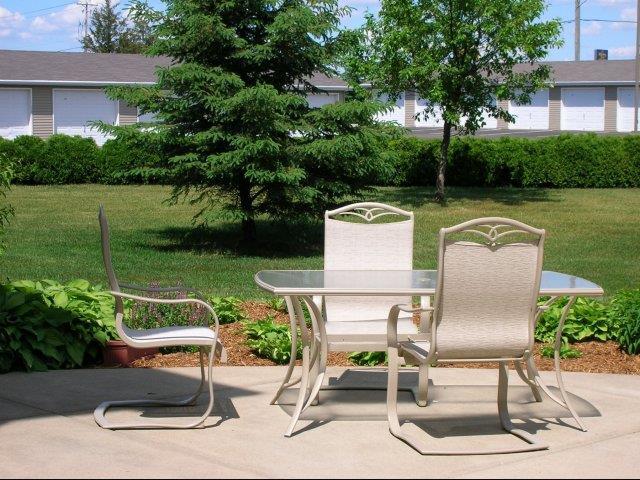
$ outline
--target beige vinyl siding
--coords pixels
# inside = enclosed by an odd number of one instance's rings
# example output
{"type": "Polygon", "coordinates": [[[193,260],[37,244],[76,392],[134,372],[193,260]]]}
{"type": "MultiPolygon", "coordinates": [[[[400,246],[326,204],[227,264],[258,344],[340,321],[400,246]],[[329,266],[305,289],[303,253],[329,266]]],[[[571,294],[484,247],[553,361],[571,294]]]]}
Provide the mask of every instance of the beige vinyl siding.
{"type": "Polygon", "coordinates": [[[137,107],[133,107],[129,105],[124,102],[120,101],[119,106],[118,125],[129,125],[136,124],[138,120],[138,114],[137,107]]]}
{"type": "Polygon", "coordinates": [[[605,107],[604,131],[612,132],[617,130],[617,87],[611,86],[607,86],[605,89],[605,107]]]}
{"type": "Polygon", "coordinates": [[[38,86],[32,88],[32,131],[33,135],[43,138],[47,138],[53,134],[53,112],[52,87],[38,86]]]}
{"type": "Polygon", "coordinates": [[[405,116],[404,127],[411,128],[415,127],[416,100],[416,95],[414,91],[405,91],[405,116]]]}
{"type": "Polygon", "coordinates": [[[561,88],[557,87],[553,87],[549,89],[549,130],[561,130],[561,88]]]}
{"type": "MultiPolygon", "coordinates": [[[[507,129],[508,127],[508,123],[504,120],[500,118],[497,118],[497,129],[507,129]]],[[[502,109],[503,110],[508,110],[508,100],[499,100],[498,103],[498,107],[502,109]]]]}

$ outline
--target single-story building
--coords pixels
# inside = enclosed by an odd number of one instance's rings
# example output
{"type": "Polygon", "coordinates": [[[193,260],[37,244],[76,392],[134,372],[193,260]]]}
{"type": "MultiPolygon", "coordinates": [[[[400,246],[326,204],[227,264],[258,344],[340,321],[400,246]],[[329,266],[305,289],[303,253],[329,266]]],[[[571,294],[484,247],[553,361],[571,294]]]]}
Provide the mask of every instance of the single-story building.
{"type": "MultiPolygon", "coordinates": [[[[106,140],[105,135],[89,125],[89,122],[98,120],[117,125],[126,125],[141,121],[137,107],[108,99],[103,88],[110,85],[149,85],[155,83],[155,68],[169,63],[169,59],[129,54],[105,54],[0,50],[0,137],[10,138],[30,134],[45,138],[55,133],[93,137],[99,145],[106,140]]],[[[619,131],[633,131],[633,104],[634,60],[600,60],[572,62],[547,62],[553,69],[554,87],[537,92],[528,106],[505,101],[503,105],[516,116],[516,124],[508,124],[487,115],[485,128],[508,129],[619,131]]],[[[442,121],[437,114],[427,119],[414,117],[425,107],[425,103],[412,92],[405,92],[396,102],[394,107],[379,117],[383,120],[394,121],[406,127],[439,127],[442,121]]],[[[310,94],[308,98],[310,105],[316,107],[342,100],[349,87],[343,80],[316,74],[310,81],[325,93],[310,94]]]]}

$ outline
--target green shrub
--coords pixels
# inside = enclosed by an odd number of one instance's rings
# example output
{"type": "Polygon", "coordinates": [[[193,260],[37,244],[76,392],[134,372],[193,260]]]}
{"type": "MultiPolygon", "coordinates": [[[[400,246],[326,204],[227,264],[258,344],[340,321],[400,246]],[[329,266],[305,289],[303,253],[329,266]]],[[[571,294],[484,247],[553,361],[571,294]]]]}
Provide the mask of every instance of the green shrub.
{"type": "Polygon", "coordinates": [[[38,137],[25,135],[18,137],[12,141],[8,141],[0,142],[0,151],[5,153],[13,164],[15,172],[15,183],[30,184],[37,183],[34,177],[39,168],[38,165],[44,157],[45,145],[45,141],[38,137]]]}
{"type": "MultiPolygon", "coordinates": [[[[596,300],[587,298],[578,298],[568,314],[564,325],[562,337],[564,344],[592,340],[606,341],[615,338],[615,330],[607,313],[606,305],[596,300]]],[[[556,332],[563,309],[568,299],[562,299],[551,305],[549,309],[541,315],[535,330],[535,339],[541,342],[548,343],[555,341],[556,332]]]]}
{"type": "MultiPolygon", "coordinates": [[[[487,187],[512,186],[516,187],[587,188],[640,187],[640,138],[632,135],[622,136],[600,136],[593,134],[562,134],[564,135],[535,139],[504,137],[493,139],[471,137],[455,138],[451,144],[447,178],[449,185],[487,187]]],[[[413,138],[406,138],[392,143],[391,147],[397,154],[395,185],[416,186],[430,186],[434,184],[439,147],[439,140],[428,140],[413,138]]]]}
{"type": "Polygon", "coordinates": [[[100,161],[100,182],[107,184],[160,184],[167,183],[165,178],[161,175],[156,167],[161,159],[159,154],[147,148],[132,141],[116,139],[110,139],[100,149],[99,153],[100,161]]]}
{"type": "Polygon", "coordinates": [[[238,298],[231,296],[227,297],[210,297],[209,301],[217,315],[220,324],[226,324],[244,320],[247,319],[241,307],[241,302],[238,298]]]}
{"type": "Polygon", "coordinates": [[[387,352],[353,352],[348,355],[348,359],[355,365],[362,366],[373,366],[382,365],[387,363],[387,352]]]}
{"type": "MultiPolygon", "coordinates": [[[[582,356],[582,352],[581,352],[575,348],[568,345],[562,345],[560,349],[560,359],[575,358],[579,358],[582,356]]],[[[540,352],[543,357],[554,358],[555,350],[554,345],[546,344],[540,347],[540,352]]]]}
{"type": "Polygon", "coordinates": [[[17,281],[0,285],[0,373],[16,370],[39,371],[50,369],[71,368],[95,364],[101,360],[101,347],[109,339],[116,338],[114,320],[114,302],[112,296],[98,287],[92,287],[86,280],[75,280],[65,285],[49,280],[36,281],[17,281]]]}
{"type": "MultiPolygon", "coordinates": [[[[269,359],[278,364],[286,364],[290,361],[291,355],[291,346],[292,338],[290,329],[288,325],[275,323],[273,315],[266,318],[258,321],[245,323],[244,331],[247,337],[247,344],[258,356],[269,359]]],[[[302,351],[302,344],[298,339],[297,348],[297,354],[296,358],[300,358],[302,351]]]]}
{"type": "Polygon", "coordinates": [[[285,313],[287,310],[286,303],[283,297],[273,296],[264,301],[270,309],[280,312],[285,313]]]}
{"type": "Polygon", "coordinates": [[[3,152],[0,152],[0,254],[4,252],[5,247],[4,236],[5,231],[10,219],[14,214],[14,209],[6,200],[6,193],[10,186],[13,175],[13,166],[3,152]]]}
{"type": "Polygon", "coordinates": [[[617,329],[616,335],[622,349],[630,354],[640,354],[640,289],[624,290],[617,293],[611,301],[608,313],[611,322],[617,329]]]}

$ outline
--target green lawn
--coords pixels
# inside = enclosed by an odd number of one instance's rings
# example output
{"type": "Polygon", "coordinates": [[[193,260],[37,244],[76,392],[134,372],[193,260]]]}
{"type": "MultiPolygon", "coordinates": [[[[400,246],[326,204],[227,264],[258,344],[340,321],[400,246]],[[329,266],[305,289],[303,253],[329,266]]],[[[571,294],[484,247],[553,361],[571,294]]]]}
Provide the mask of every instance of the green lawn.
{"type": "MultiPolygon", "coordinates": [[[[216,224],[206,230],[192,228],[191,218],[197,209],[188,205],[169,206],[162,203],[170,190],[164,186],[114,186],[82,185],[76,186],[42,187],[14,186],[8,197],[17,211],[7,234],[8,250],[1,259],[3,276],[13,280],[50,278],[64,282],[79,277],[104,284],[105,280],[99,249],[98,204],[103,202],[111,222],[114,262],[121,281],[145,283],[154,280],[168,285],[179,281],[211,293],[252,298],[267,297],[254,286],[253,274],[260,269],[301,269],[322,268],[322,224],[290,227],[259,223],[260,243],[248,249],[239,242],[237,228],[228,224],[216,224]]],[[[548,231],[544,268],[580,275],[601,284],[609,295],[622,288],[640,285],[640,189],[580,190],[451,189],[448,206],[443,207],[431,202],[432,190],[419,188],[380,189],[371,199],[397,205],[416,212],[415,268],[434,268],[436,264],[436,234],[439,228],[480,216],[503,216],[515,218],[548,231]]]]}

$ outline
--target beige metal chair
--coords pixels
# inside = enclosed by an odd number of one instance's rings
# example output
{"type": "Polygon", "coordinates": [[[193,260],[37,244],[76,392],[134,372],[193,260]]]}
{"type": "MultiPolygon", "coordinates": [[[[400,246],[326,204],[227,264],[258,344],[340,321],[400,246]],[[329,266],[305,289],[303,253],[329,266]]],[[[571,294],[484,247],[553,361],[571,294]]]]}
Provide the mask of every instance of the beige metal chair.
{"type": "MultiPolygon", "coordinates": [[[[325,213],[324,271],[353,270],[368,271],[383,270],[412,270],[414,218],[413,213],[382,203],[367,202],[351,204],[325,213]],[[380,223],[381,216],[400,220],[380,223]],[[351,217],[357,221],[344,221],[351,217]]],[[[387,317],[390,307],[398,303],[412,303],[411,297],[377,296],[336,296],[332,297],[314,297],[313,305],[308,305],[312,311],[312,320],[319,316],[323,317],[325,334],[319,339],[327,344],[314,347],[312,363],[319,371],[310,373],[313,378],[322,378],[326,366],[320,351],[351,352],[355,351],[384,352],[387,347],[386,339],[387,317]]],[[[411,313],[403,314],[398,323],[399,336],[406,340],[409,335],[421,332],[428,324],[428,315],[421,319],[419,329],[413,322],[411,313]]],[[[428,377],[428,365],[422,365],[420,371],[419,388],[413,389],[418,405],[425,407],[428,377]],[[424,397],[419,396],[424,391],[424,397]]],[[[275,404],[284,389],[296,384],[299,380],[289,381],[294,365],[294,354],[284,381],[271,402],[275,404]]],[[[309,397],[309,404],[317,399],[321,381],[311,382],[315,385],[309,397]]],[[[426,297],[421,300],[423,306],[430,305],[430,299],[426,297]]],[[[293,308],[288,301],[289,312],[293,308]]]]}
{"type": "Polygon", "coordinates": [[[508,376],[508,363],[512,361],[530,363],[534,340],[534,324],[537,311],[537,298],[541,276],[545,231],[506,218],[481,218],[440,230],[436,297],[433,307],[417,309],[401,305],[394,306],[389,313],[388,332],[389,367],[387,401],[389,428],[391,433],[423,454],[437,454],[441,455],[510,453],[545,449],[549,447],[526,431],[515,428],[510,419],[507,406],[508,376]],[[429,448],[401,428],[397,411],[397,400],[399,357],[415,365],[460,362],[499,362],[498,407],[500,421],[503,429],[527,442],[527,446],[502,450],[489,448],[481,451],[440,451],[429,448]],[[429,334],[403,340],[398,328],[398,318],[401,313],[410,313],[418,310],[432,314],[429,334]]]}
{"type": "Polygon", "coordinates": [[[225,352],[218,338],[219,322],[214,310],[197,291],[181,287],[159,288],[150,288],[127,284],[119,283],[117,279],[112,265],[108,222],[102,205],[99,212],[103,259],[112,295],[115,297],[115,309],[116,329],[120,337],[127,345],[137,348],[160,347],[183,345],[198,345],[200,350],[201,381],[196,392],[186,398],[174,401],[164,400],[130,400],[108,401],[101,403],[94,412],[95,421],[101,427],[114,430],[119,429],[138,429],[161,428],[183,429],[194,428],[202,425],[211,413],[214,403],[212,369],[216,355],[225,360],[225,352]],[[150,303],[175,305],[189,303],[199,306],[208,313],[207,319],[213,319],[214,325],[212,330],[208,324],[204,326],[173,326],[141,330],[130,329],[123,321],[124,315],[124,299],[150,303]],[[205,411],[200,417],[185,424],[174,424],[161,421],[131,423],[127,422],[123,423],[111,422],[105,416],[107,410],[112,407],[151,406],[193,406],[203,391],[204,384],[208,383],[209,402],[205,411]],[[169,292],[190,292],[198,298],[174,299],[153,298],[123,293],[121,289],[156,293],[169,292]],[[207,374],[205,378],[204,353],[209,353],[207,374]]]}

